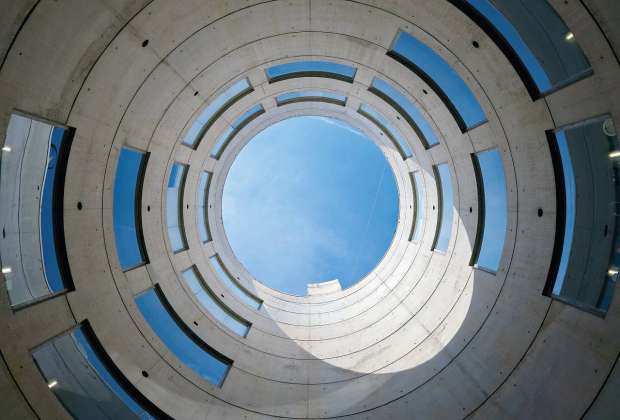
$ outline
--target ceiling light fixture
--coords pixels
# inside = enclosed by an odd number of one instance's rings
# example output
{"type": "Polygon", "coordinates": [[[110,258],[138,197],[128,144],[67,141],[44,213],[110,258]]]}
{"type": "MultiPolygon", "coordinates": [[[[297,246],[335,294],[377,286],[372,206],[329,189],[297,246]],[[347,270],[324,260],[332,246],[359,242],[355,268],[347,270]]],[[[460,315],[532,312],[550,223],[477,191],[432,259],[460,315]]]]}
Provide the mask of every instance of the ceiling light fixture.
{"type": "Polygon", "coordinates": [[[57,380],[51,380],[48,384],[48,388],[53,388],[58,384],[57,380]]]}
{"type": "Polygon", "coordinates": [[[574,34],[571,32],[567,32],[565,36],[565,40],[568,41],[572,41],[574,38],[574,34]]]}

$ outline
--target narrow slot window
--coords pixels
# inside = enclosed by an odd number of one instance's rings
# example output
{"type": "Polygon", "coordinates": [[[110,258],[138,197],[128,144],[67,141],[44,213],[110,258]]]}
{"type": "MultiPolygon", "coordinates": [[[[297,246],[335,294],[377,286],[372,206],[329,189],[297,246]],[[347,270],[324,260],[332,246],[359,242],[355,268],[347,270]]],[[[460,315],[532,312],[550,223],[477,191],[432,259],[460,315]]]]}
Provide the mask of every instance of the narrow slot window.
{"type": "Polygon", "coordinates": [[[147,263],[147,257],[143,240],[140,211],[142,183],[147,160],[148,154],[125,147],[123,147],[120,152],[117,164],[113,196],[113,221],[117,253],[122,270],[125,271],[147,263]]]}
{"type": "Polygon", "coordinates": [[[611,118],[605,117],[582,122],[547,134],[553,160],[556,183],[557,204],[556,233],[553,257],[544,293],[564,302],[599,315],[604,315],[607,311],[617,280],[620,267],[620,205],[620,147],[611,118]]]}
{"type": "Polygon", "coordinates": [[[221,387],[233,362],[209,346],[187,327],[174,311],[160,290],[157,286],[136,296],[135,301],[141,313],[149,325],[173,354],[183,363],[202,377],[217,387],[221,387]]]}
{"type": "Polygon", "coordinates": [[[358,110],[359,113],[367,118],[377,126],[381,130],[386,133],[401,155],[404,160],[412,156],[411,150],[406,140],[402,136],[398,130],[392,126],[386,118],[374,109],[363,103],[358,110]]]}
{"type": "Polygon", "coordinates": [[[50,389],[69,413],[76,419],[110,418],[137,419],[171,419],[139,392],[113,363],[111,359],[105,352],[87,322],[78,327],[54,338],[33,350],[32,355],[35,362],[50,389]]]}
{"type": "Polygon", "coordinates": [[[401,114],[416,133],[426,149],[438,144],[439,142],[433,130],[427,120],[413,103],[403,94],[384,80],[375,77],[373,80],[369,90],[381,98],[389,104],[401,114]]]}
{"type": "Polygon", "coordinates": [[[195,265],[181,273],[186,283],[199,302],[212,316],[229,329],[241,337],[245,337],[249,331],[250,323],[237,315],[231,310],[213,293],[197,270],[195,265]]]}
{"type": "Polygon", "coordinates": [[[471,264],[478,268],[494,273],[498,270],[504,246],[507,227],[507,201],[506,182],[502,159],[498,149],[496,148],[471,155],[476,175],[479,204],[478,227],[471,264]]]}
{"type": "Polygon", "coordinates": [[[257,104],[248,110],[235,120],[224,132],[217,140],[211,151],[211,157],[215,159],[219,159],[223,151],[235,135],[244,127],[257,117],[265,112],[264,108],[261,104],[257,104]]]}
{"type": "Polygon", "coordinates": [[[282,80],[299,77],[321,77],[332,78],[352,83],[356,73],[356,69],[350,66],[326,61],[297,61],[273,66],[266,69],[266,74],[270,84],[282,80]]]}
{"type": "Polygon", "coordinates": [[[0,259],[11,306],[15,309],[41,300],[74,288],[67,258],[63,222],[63,202],[66,167],[74,133],[73,129],[59,126],[18,114],[11,114],[4,144],[1,151],[0,174],[0,223],[2,230],[0,241],[0,259]]]}
{"type": "Polygon", "coordinates": [[[513,65],[534,100],[592,74],[592,68],[576,40],[574,35],[547,1],[543,0],[538,1],[486,0],[450,0],[481,27],[498,46],[513,65]]]}
{"type": "Polygon", "coordinates": [[[434,171],[437,186],[439,202],[438,209],[439,213],[438,218],[436,235],[434,241],[433,250],[442,252],[446,252],[448,248],[451,236],[453,215],[453,191],[450,171],[447,163],[443,163],[435,166],[434,171]]]}
{"type": "Polygon", "coordinates": [[[232,105],[242,97],[253,91],[253,89],[248,79],[244,78],[235,83],[218,96],[202,111],[200,115],[193,123],[183,139],[182,143],[187,146],[196,149],[207,131],[216,119],[232,105]]]}
{"type": "Polygon", "coordinates": [[[168,235],[173,252],[178,252],[187,249],[187,242],[183,227],[183,192],[187,170],[186,165],[175,162],[172,166],[167,186],[166,207],[166,212],[168,235]]]}
{"type": "Polygon", "coordinates": [[[211,172],[203,171],[200,176],[198,191],[198,201],[197,205],[198,209],[197,214],[198,223],[200,240],[204,243],[211,241],[211,236],[208,223],[207,210],[207,205],[208,195],[211,177],[211,172]]]}
{"type": "Polygon", "coordinates": [[[473,93],[453,68],[442,58],[429,47],[405,31],[399,31],[393,43],[392,48],[388,51],[388,55],[406,66],[420,77],[437,93],[454,117],[462,132],[466,132],[482,124],[487,121],[484,111],[473,93]]]}
{"type": "Polygon", "coordinates": [[[425,214],[424,191],[424,186],[421,171],[417,171],[410,174],[414,195],[414,223],[410,237],[410,241],[414,241],[416,242],[420,240],[422,235],[425,214]]]}
{"type": "Polygon", "coordinates": [[[210,257],[210,261],[211,265],[222,282],[243,302],[254,309],[259,310],[263,302],[251,294],[239,285],[232,277],[224,267],[218,255],[217,254],[210,257]]]}
{"type": "Polygon", "coordinates": [[[304,102],[322,102],[331,103],[343,106],[346,104],[346,96],[344,95],[330,92],[320,91],[303,91],[299,92],[288,92],[277,96],[276,99],[277,105],[280,106],[291,103],[304,102]]]}

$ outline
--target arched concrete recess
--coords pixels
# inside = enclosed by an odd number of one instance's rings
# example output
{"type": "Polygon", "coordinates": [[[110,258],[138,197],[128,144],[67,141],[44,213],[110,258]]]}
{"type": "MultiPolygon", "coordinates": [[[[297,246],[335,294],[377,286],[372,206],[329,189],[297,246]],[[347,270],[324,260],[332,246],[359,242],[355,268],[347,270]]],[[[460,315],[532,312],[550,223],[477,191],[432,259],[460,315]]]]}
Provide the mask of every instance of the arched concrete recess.
{"type": "Polygon", "coordinates": [[[234,1],[100,0],[4,0],[0,17],[0,139],[4,137],[10,113],[17,109],[77,128],[65,185],[65,235],[76,291],[12,312],[2,286],[0,408],[3,418],[70,418],[36,369],[29,350],[86,319],[119,369],[150,400],[175,419],[350,418],[354,419],[463,418],[615,418],[620,410],[620,368],[616,367],[620,345],[619,292],[604,319],[541,295],[553,249],[555,226],[555,182],[544,131],[607,113],[620,122],[620,7],[615,0],[549,0],[581,43],[595,74],[534,102],[515,71],[498,47],[479,27],[446,0],[345,1],[341,0],[234,1]],[[401,198],[400,219],[394,241],[380,266],[355,286],[337,293],[308,297],[289,296],[260,285],[238,264],[225,239],[218,213],[226,169],[242,145],[259,130],[285,117],[310,114],[338,117],[367,132],[382,147],[394,169],[401,198]],[[468,266],[477,224],[477,194],[470,153],[498,145],[506,171],[509,206],[508,232],[499,271],[495,276],[468,266]],[[451,114],[426,83],[385,54],[399,27],[413,33],[449,62],[474,92],[490,122],[463,135],[451,114]],[[134,295],[158,283],[181,319],[206,342],[235,361],[221,389],[211,385],[177,360],[147,325],[134,304],[134,295]],[[150,152],[142,199],[144,235],[150,264],[123,274],[119,267],[112,228],[112,188],[118,151],[125,144],[150,152]],[[397,113],[367,89],[375,74],[385,77],[419,104],[440,137],[440,146],[425,151],[410,126],[396,118],[397,113]],[[248,77],[255,89],[222,114],[195,152],[179,143],[189,123],[215,92],[240,77],[248,77]],[[200,307],[178,275],[193,263],[229,307],[253,323],[246,339],[232,335],[200,307]],[[173,255],[168,246],[163,202],[168,173],[174,161],[190,164],[183,206],[189,249],[173,255]],[[358,70],[353,84],[310,76],[269,84],[264,73],[266,65],[309,56],[354,65],[358,70]],[[431,165],[448,161],[454,182],[455,211],[452,240],[446,255],[430,251],[437,219],[437,195],[431,165]],[[380,131],[355,112],[362,101],[381,111],[409,140],[416,158],[402,161],[380,131]],[[243,285],[265,300],[261,311],[251,310],[230,294],[211,269],[207,258],[217,252],[243,285]],[[214,171],[209,213],[214,241],[202,245],[196,232],[196,189],[200,170],[214,171]],[[274,98],[277,93],[310,88],[342,92],[350,98],[345,106],[300,103],[277,108],[274,98]],[[227,123],[258,102],[268,111],[241,131],[217,162],[208,152],[227,123]],[[412,192],[408,172],[419,169],[424,173],[426,216],[422,241],[410,242],[412,192]]]}

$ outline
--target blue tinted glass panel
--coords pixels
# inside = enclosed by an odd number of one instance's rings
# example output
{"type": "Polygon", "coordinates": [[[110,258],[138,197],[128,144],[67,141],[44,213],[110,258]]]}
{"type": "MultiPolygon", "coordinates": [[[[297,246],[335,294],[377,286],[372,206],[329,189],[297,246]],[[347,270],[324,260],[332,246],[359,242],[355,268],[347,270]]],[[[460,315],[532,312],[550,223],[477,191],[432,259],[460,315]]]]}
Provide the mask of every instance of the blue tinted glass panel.
{"type": "Polygon", "coordinates": [[[112,361],[104,354],[89,327],[83,325],[78,328],[54,338],[33,351],[33,358],[51,390],[71,415],[77,419],[109,419],[114,418],[143,419],[170,418],[149,403],[140,403],[146,399],[140,394],[140,401],[133,397],[139,392],[130,384],[131,389],[126,389],[127,379],[119,380],[120,371],[108,369],[112,361]]]}
{"type": "Polygon", "coordinates": [[[183,191],[187,169],[186,165],[175,162],[172,167],[167,187],[166,207],[167,229],[170,242],[173,252],[178,252],[187,248],[187,244],[185,234],[183,230],[183,218],[182,205],[183,191]]]}
{"type": "Polygon", "coordinates": [[[246,125],[251,121],[266,111],[261,104],[257,104],[245,112],[232,123],[217,140],[211,151],[211,158],[219,159],[224,149],[236,134],[246,125]]]}
{"type": "Polygon", "coordinates": [[[45,275],[51,293],[57,293],[66,289],[58,262],[58,258],[56,248],[56,240],[54,232],[54,215],[53,211],[54,203],[54,187],[56,179],[56,171],[59,155],[66,130],[59,127],[52,128],[48,155],[48,159],[44,182],[41,202],[40,221],[40,229],[42,252],[45,275]]]}
{"type": "Polygon", "coordinates": [[[222,282],[243,302],[249,306],[257,310],[259,309],[262,303],[259,299],[252,295],[240,286],[237,283],[224,268],[218,256],[214,254],[210,259],[210,263],[222,282]]]}
{"type": "Polygon", "coordinates": [[[452,113],[462,131],[464,132],[487,121],[485,114],[474,94],[452,67],[430,48],[408,33],[400,31],[397,36],[389,53],[393,57],[402,62],[414,71],[432,87],[441,98],[452,113]]]}
{"type": "Polygon", "coordinates": [[[498,270],[501,257],[503,251],[507,227],[507,213],[508,209],[507,202],[506,182],[503,164],[498,148],[496,148],[475,154],[476,168],[479,173],[478,177],[482,182],[482,195],[483,201],[481,208],[483,212],[478,223],[482,223],[482,239],[478,238],[481,242],[475,265],[483,269],[494,272],[498,270]]]}
{"type": "Polygon", "coordinates": [[[374,78],[370,89],[373,93],[377,94],[393,106],[409,123],[420,138],[426,148],[432,147],[439,142],[433,130],[427,120],[418,109],[405,95],[388,83],[383,80],[378,78],[374,78]]]}
{"type": "MultiPolygon", "coordinates": [[[[573,35],[553,8],[546,0],[527,0],[523,1],[503,0],[467,0],[468,5],[484,16],[486,20],[500,35],[510,47],[536,86],[537,96],[566,85],[591,74],[592,70],[588,61],[573,35]]],[[[498,42],[496,34],[492,34],[492,39],[498,42]]]]}
{"type": "Polygon", "coordinates": [[[211,173],[203,171],[200,176],[198,190],[198,200],[197,205],[198,209],[197,213],[199,232],[200,240],[205,243],[211,240],[210,231],[208,226],[207,209],[208,190],[210,185],[211,173]]]}
{"type": "Polygon", "coordinates": [[[116,171],[113,196],[113,221],[117,253],[122,270],[127,270],[145,263],[144,249],[141,239],[140,227],[138,217],[139,195],[142,172],[146,154],[138,151],[123,147],[120,152],[116,171]]]}
{"type": "Polygon", "coordinates": [[[266,73],[270,83],[275,81],[294,77],[311,76],[328,77],[340,79],[352,82],[356,73],[356,69],[347,65],[324,61],[298,61],[287,63],[274,66],[267,68],[266,73]]]}
{"type": "Polygon", "coordinates": [[[453,191],[451,177],[449,167],[447,163],[446,163],[435,166],[435,175],[437,179],[440,202],[440,212],[438,222],[438,229],[435,242],[433,249],[444,252],[447,251],[450,242],[453,216],[453,191]]]}
{"type": "Polygon", "coordinates": [[[0,240],[0,259],[11,307],[26,306],[53,294],[73,289],[73,285],[66,254],[63,220],[63,200],[66,168],[72,141],[73,129],[60,127],[19,114],[11,114],[0,156],[0,222],[2,229],[0,240]]]}
{"type": "Polygon", "coordinates": [[[135,297],[136,303],[145,320],[168,348],[179,360],[202,377],[217,386],[221,386],[232,363],[232,362],[213,350],[191,333],[192,335],[188,335],[189,331],[182,325],[176,314],[172,314],[168,302],[163,301],[163,295],[153,288],[135,297]]]}
{"type": "Polygon", "coordinates": [[[556,219],[556,239],[552,263],[546,288],[546,293],[564,302],[603,316],[608,309],[620,269],[620,184],[620,145],[614,131],[611,118],[603,117],[579,123],[565,129],[559,130],[549,137],[549,143],[552,154],[556,176],[558,215],[556,219]]]}
{"type": "Polygon", "coordinates": [[[246,94],[252,91],[252,87],[247,79],[242,79],[231,86],[225,91],[215,98],[202,112],[192,125],[186,134],[182,143],[195,149],[205,133],[215,120],[221,114],[236,101],[246,94]]]}
{"type": "Polygon", "coordinates": [[[197,272],[194,266],[182,272],[184,280],[201,305],[215,318],[221,323],[241,337],[245,337],[249,330],[250,324],[235,314],[221,302],[209,288],[197,272]]]}
{"type": "Polygon", "coordinates": [[[410,240],[419,241],[422,235],[425,215],[424,186],[421,171],[417,171],[411,175],[411,181],[414,189],[415,209],[415,217],[414,224],[410,240]]]}
{"type": "Polygon", "coordinates": [[[411,150],[407,142],[396,128],[381,114],[366,104],[362,104],[359,110],[360,113],[369,119],[383,131],[387,134],[397,148],[403,159],[413,156],[411,150]]]}
{"type": "Polygon", "coordinates": [[[309,101],[320,102],[320,101],[336,103],[344,106],[347,96],[330,92],[320,91],[303,91],[301,92],[287,92],[276,97],[276,101],[278,105],[282,105],[295,102],[309,101]]]}

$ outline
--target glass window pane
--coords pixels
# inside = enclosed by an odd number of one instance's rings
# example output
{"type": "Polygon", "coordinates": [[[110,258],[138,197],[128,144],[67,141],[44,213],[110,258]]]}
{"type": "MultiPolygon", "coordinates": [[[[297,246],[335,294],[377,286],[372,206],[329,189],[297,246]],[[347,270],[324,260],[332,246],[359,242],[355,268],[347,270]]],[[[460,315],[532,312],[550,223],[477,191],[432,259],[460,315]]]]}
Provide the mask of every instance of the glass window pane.
{"type": "Polygon", "coordinates": [[[615,131],[605,129],[606,125],[612,124],[610,117],[587,121],[556,132],[548,138],[556,172],[556,186],[558,207],[557,230],[561,235],[557,236],[547,290],[555,298],[595,313],[603,314],[607,311],[620,266],[620,225],[619,221],[620,183],[620,149],[615,131]]]}
{"type": "Polygon", "coordinates": [[[477,153],[473,156],[475,168],[477,172],[478,187],[481,193],[479,197],[484,201],[479,204],[481,210],[478,223],[482,226],[481,238],[476,238],[479,243],[479,248],[472,262],[478,267],[495,273],[498,269],[504,246],[507,227],[507,201],[506,182],[502,159],[498,149],[494,148],[489,150],[477,153]]]}
{"type": "Polygon", "coordinates": [[[424,186],[421,171],[417,171],[411,174],[411,180],[414,191],[414,216],[415,218],[410,240],[414,241],[418,241],[421,239],[425,215],[424,186]]]}
{"type": "Polygon", "coordinates": [[[435,145],[439,142],[433,130],[427,120],[413,103],[403,94],[384,80],[375,77],[369,90],[384,99],[402,115],[418,135],[426,149],[435,145]]]}
{"type": "Polygon", "coordinates": [[[182,143],[195,149],[206,132],[218,116],[220,115],[228,108],[239,99],[248,93],[250,93],[253,89],[248,79],[245,78],[238,81],[218,96],[204,109],[200,115],[194,122],[186,134],[182,143]]]}
{"type": "Polygon", "coordinates": [[[362,104],[360,107],[358,112],[373,122],[380,129],[386,133],[396,147],[404,160],[412,156],[412,152],[406,140],[402,136],[400,132],[381,114],[366,104],[362,104]]]}
{"type": "Polygon", "coordinates": [[[209,230],[207,214],[207,205],[209,185],[210,185],[211,173],[205,171],[201,173],[199,181],[197,208],[198,208],[197,215],[200,240],[205,243],[211,240],[210,230],[209,230]]]}
{"type": "Polygon", "coordinates": [[[4,145],[1,152],[0,173],[0,222],[3,232],[0,242],[0,258],[10,300],[12,306],[26,305],[51,295],[73,288],[66,253],[63,223],[63,202],[65,173],[73,134],[71,129],[56,126],[14,113],[10,118],[4,145]]]}
{"type": "Polygon", "coordinates": [[[218,159],[221,157],[222,152],[235,135],[246,125],[254,119],[265,112],[264,108],[261,104],[257,104],[248,110],[235,120],[224,132],[218,139],[212,149],[211,153],[211,157],[218,159]]]}
{"type": "Polygon", "coordinates": [[[406,32],[400,31],[394,41],[391,49],[388,54],[410,68],[428,83],[437,93],[451,112],[462,131],[465,132],[487,121],[484,111],[473,93],[452,67],[430,48],[406,32]]]}
{"type": "Polygon", "coordinates": [[[33,358],[51,390],[68,412],[76,419],[109,419],[113,418],[144,419],[169,418],[137,391],[112,363],[108,355],[104,353],[87,323],[77,328],[54,338],[33,351],[33,358]]]}
{"type": "Polygon", "coordinates": [[[215,255],[210,257],[210,263],[222,282],[243,302],[249,306],[257,310],[260,309],[262,302],[243,288],[237,283],[223,266],[222,262],[220,260],[219,256],[215,255]]]}
{"type": "Polygon", "coordinates": [[[276,101],[279,106],[290,103],[310,101],[315,102],[325,102],[334,103],[340,105],[344,105],[346,102],[346,96],[344,95],[330,92],[320,91],[299,91],[297,92],[287,92],[276,97],[276,101]]]}
{"type": "Polygon", "coordinates": [[[117,164],[114,187],[113,200],[113,221],[117,252],[122,270],[127,270],[146,263],[145,249],[142,240],[141,226],[139,218],[140,194],[143,172],[146,161],[146,154],[138,151],[123,147],[120,152],[117,164]]]}
{"type": "Polygon", "coordinates": [[[166,212],[168,235],[173,252],[178,252],[188,248],[183,227],[183,213],[182,208],[183,196],[183,192],[187,170],[186,165],[175,162],[172,166],[167,188],[166,207],[166,212]]]}
{"type": "Polygon", "coordinates": [[[574,36],[550,4],[544,0],[467,0],[464,6],[462,0],[452,0],[474,19],[480,15],[471,12],[471,8],[483,16],[483,29],[489,24],[495,31],[490,33],[491,37],[510,58],[514,53],[518,62],[512,64],[524,68],[527,75],[526,85],[535,83],[535,98],[562,87],[593,73],[591,67],[574,36]],[[507,44],[509,51],[503,46],[507,44]]]}
{"type": "Polygon", "coordinates": [[[200,275],[198,274],[195,266],[194,266],[182,272],[183,277],[186,283],[203,307],[208,310],[211,315],[228,328],[240,336],[245,337],[250,328],[250,324],[234,313],[219,300],[206,284],[200,275]]]}
{"type": "Polygon", "coordinates": [[[439,196],[439,208],[438,227],[434,244],[433,249],[439,251],[446,252],[450,243],[453,215],[453,191],[450,171],[447,162],[434,167],[439,196]]]}
{"type": "Polygon", "coordinates": [[[177,315],[172,313],[172,309],[159,289],[151,289],[135,297],[138,308],[149,325],[167,347],[181,362],[214,385],[221,386],[227,374],[232,362],[203,342],[181,322],[177,315]]]}
{"type": "Polygon", "coordinates": [[[265,70],[270,83],[294,77],[326,77],[339,79],[352,82],[356,73],[356,69],[350,66],[326,61],[297,61],[269,67],[265,70]]]}

